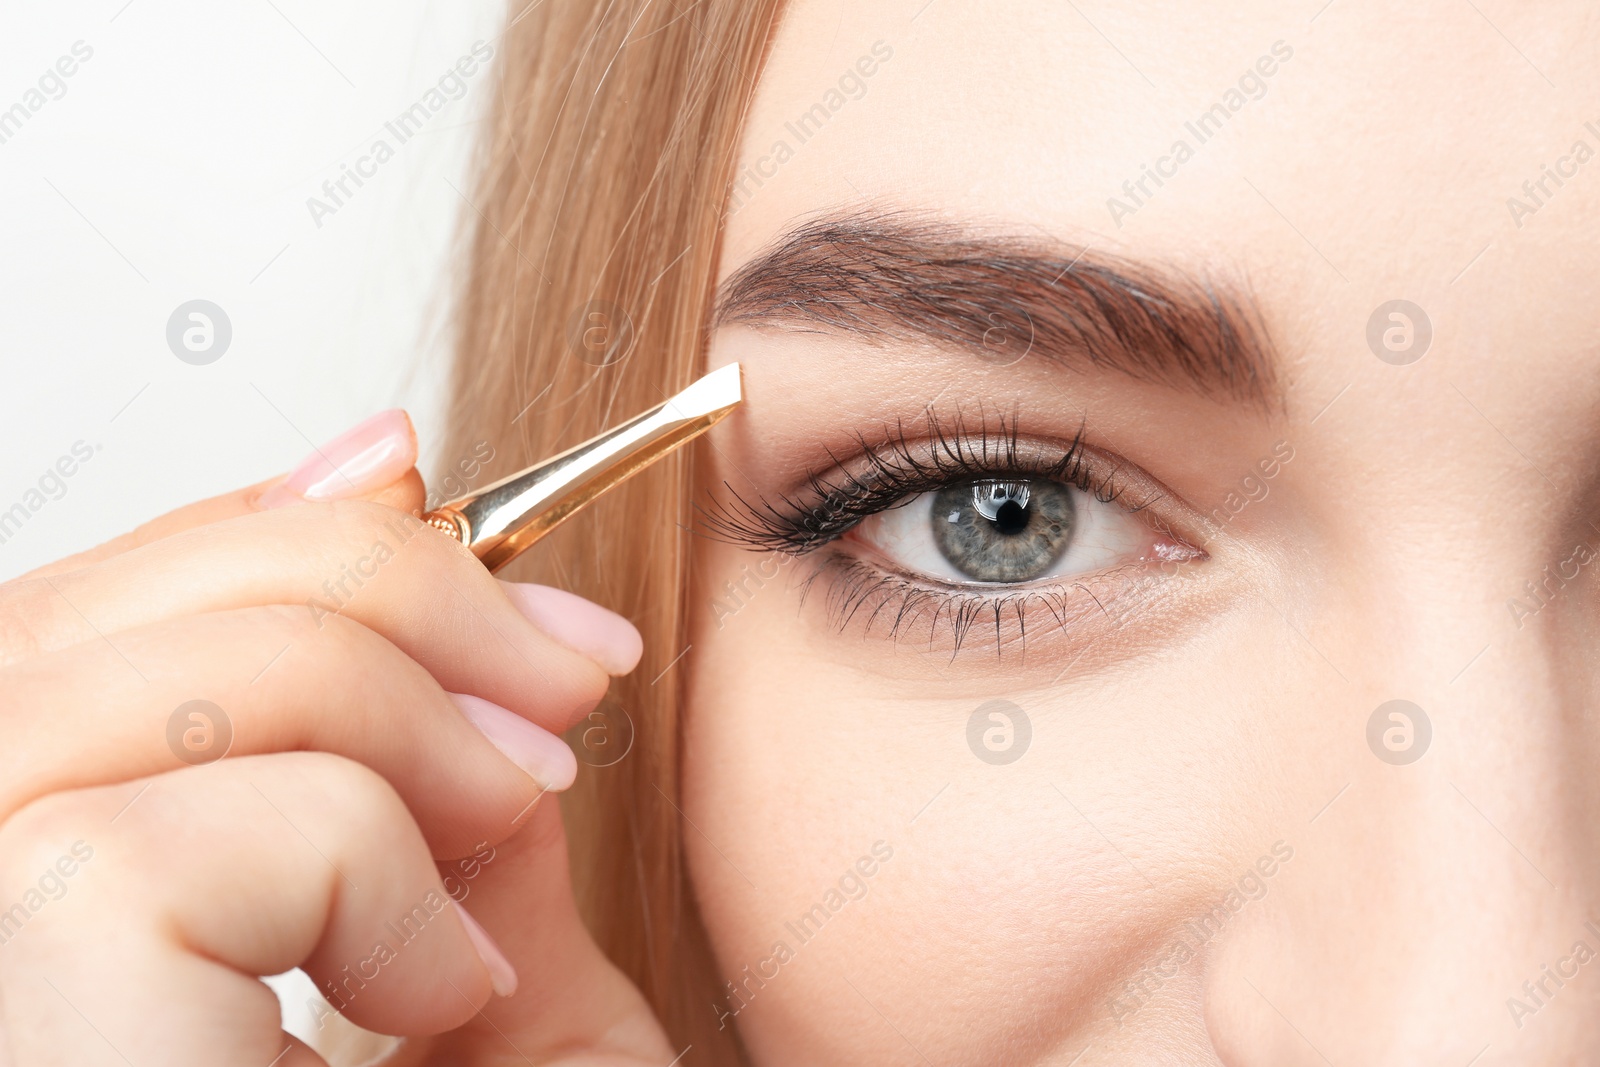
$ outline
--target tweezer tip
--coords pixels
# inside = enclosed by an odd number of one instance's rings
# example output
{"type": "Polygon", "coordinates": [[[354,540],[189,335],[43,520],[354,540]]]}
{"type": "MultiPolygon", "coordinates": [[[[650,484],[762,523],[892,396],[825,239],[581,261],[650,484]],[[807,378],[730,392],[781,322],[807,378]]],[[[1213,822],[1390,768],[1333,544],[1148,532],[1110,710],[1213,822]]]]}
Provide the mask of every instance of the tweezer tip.
{"type": "Polygon", "coordinates": [[[686,417],[693,417],[712,414],[731,408],[742,400],[742,367],[736,362],[724,366],[702,377],[674,396],[668,402],[672,409],[686,417]]]}

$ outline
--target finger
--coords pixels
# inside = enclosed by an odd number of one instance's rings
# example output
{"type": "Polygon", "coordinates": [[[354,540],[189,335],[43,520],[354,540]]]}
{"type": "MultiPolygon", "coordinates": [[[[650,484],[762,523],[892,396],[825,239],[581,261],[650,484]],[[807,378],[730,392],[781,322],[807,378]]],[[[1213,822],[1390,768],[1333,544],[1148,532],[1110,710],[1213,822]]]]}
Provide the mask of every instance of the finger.
{"type": "Polygon", "coordinates": [[[487,1047],[504,1048],[508,1041],[533,1062],[591,1062],[581,1054],[587,1052],[609,1064],[669,1064],[681,1050],[672,1048],[653,1011],[631,982],[603,955],[579,916],[571,885],[566,839],[558,805],[542,805],[514,836],[477,857],[473,866],[446,865],[447,881],[500,945],[520,977],[515,995],[490,1001],[464,1029],[479,1036],[487,1047]]]}
{"type": "Polygon", "coordinates": [[[321,500],[344,498],[372,500],[410,513],[420,513],[424,497],[422,478],[414,469],[418,451],[414,429],[406,412],[397,409],[378,413],[316,450],[293,471],[286,475],[178,508],[101,545],[29,572],[22,577],[41,577],[78,569],[186,530],[302,499],[321,500]]]}
{"type": "MultiPolygon", "coordinates": [[[[78,571],[0,587],[0,654],[15,660],[77,643],[113,639],[118,632],[172,618],[268,604],[296,605],[320,626],[340,614],[381,634],[426,669],[450,692],[469,692],[516,711],[558,733],[590,710],[605,692],[608,676],[596,662],[532,624],[478,560],[459,544],[409,515],[362,500],[274,509],[182,532],[78,571]]],[[[626,621],[574,597],[575,606],[638,638],[626,621]]]]}
{"type": "Polygon", "coordinates": [[[0,954],[0,1000],[17,1065],[160,1063],[180,1067],[222,1063],[267,1064],[285,1048],[275,996],[255,977],[301,966],[349,1019],[368,1029],[404,1035],[453,1029],[477,1012],[494,989],[515,986],[503,957],[465,922],[448,895],[400,799],[372,772],[336,756],[297,753],[244,759],[159,776],[147,782],[57,794],[25,809],[0,829],[0,884],[8,899],[24,899],[48,870],[62,889],[29,913],[0,954]],[[104,966],[110,948],[119,966],[104,966]]]}
{"type": "MultiPolygon", "coordinates": [[[[259,500],[267,492],[284,482],[284,476],[280,476],[246,488],[187,505],[145,523],[126,534],[120,535],[96,547],[66,557],[21,575],[22,578],[38,578],[75,570],[186,530],[261,510],[259,500]]],[[[358,498],[385,505],[410,514],[420,514],[426,492],[422,476],[413,468],[404,472],[395,480],[369,492],[358,494],[358,498]]]]}
{"type": "Polygon", "coordinates": [[[51,653],[0,671],[7,745],[0,747],[0,819],[43,794],[128,780],[223,758],[299,750],[325,751],[354,759],[381,774],[404,798],[437,856],[461,856],[510,834],[546,790],[566,789],[576,774],[576,760],[562,739],[503,708],[472,697],[447,694],[429,673],[381,636],[337,615],[318,629],[304,609],[267,606],[169,620],[51,653]]]}

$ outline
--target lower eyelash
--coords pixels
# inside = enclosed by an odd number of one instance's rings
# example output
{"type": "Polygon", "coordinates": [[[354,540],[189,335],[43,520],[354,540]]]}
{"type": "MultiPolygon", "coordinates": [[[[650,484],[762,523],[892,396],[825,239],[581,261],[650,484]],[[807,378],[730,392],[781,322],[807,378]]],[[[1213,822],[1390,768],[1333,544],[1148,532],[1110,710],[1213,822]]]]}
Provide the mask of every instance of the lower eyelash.
{"type": "Polygon", "coordinates": [[[1025,650],[1030,618],[1043,618],[1061,629],[1097,611],[1115,628],[1146,600],[1134,594],[1151,592],[1169,578],[1165,575],[1145,581],[1129,581],[1128,567],[1094,577],[1096,587],[1120,576],[1123,589],[1094,591],[1085,581],[998,593],[969,592],[953,588],[931,588],[862,560],[844,555],[827,555],[800,585],[802,603],[819,581],[825,586],[825,607],[830,623],[841,631],[866,612],[861,628],[868,633],[881,618],[887,620],[887,638],[894,640],[913,628],[927,627],[930,646],[944,625],[952,636],[952,655],[958,652],[977,627],[991,628],[997,656],[1014,640],[1025,650]]]}

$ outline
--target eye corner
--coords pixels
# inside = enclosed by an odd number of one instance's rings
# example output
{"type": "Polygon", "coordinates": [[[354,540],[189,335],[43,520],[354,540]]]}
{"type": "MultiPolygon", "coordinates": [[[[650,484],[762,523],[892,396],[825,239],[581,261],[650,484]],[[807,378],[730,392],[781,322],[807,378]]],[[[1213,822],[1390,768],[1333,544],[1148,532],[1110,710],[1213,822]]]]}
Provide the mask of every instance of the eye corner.
{"type": "Polygon", "coordinates": [[[1158,543],[1152,547],[1150,558],[1152,562],[1181,564],[1200,563],[1210,559],[1210,554],[1203,548],[1193,545],[1170,531],[1159,531],[1169,540],[1164,543],[1158,543]]]}

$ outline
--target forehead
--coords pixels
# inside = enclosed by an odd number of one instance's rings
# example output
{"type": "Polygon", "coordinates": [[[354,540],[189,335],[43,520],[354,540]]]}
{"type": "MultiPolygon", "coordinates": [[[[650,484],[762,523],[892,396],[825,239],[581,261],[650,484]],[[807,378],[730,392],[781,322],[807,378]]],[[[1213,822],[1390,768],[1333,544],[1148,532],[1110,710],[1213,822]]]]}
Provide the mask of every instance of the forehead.
{"type": "Polygon", "coordinates": [[[1248,279],[1273,324],[1313,359],[1330,344],[1359,351],[1375,307],[1402,298],[1428,309],[1440,340],[1472,351],[1514,339],[1533,316],[1566,367],[1595,324],[1582,270],[1600,215],[1600,164],[1574,149],[1600,150],[1600,107],[1591,107],[1595,77],[1576,57],[1593,52],[1595,16],[1575,4],[1556,4],[1491,23],[1470,5],[1416,5],[1402,15],[1354,3],[1283,5],[976,4],[947,0],[878,3],[799,0],[789,5],[745,128],[723,263],[725,275],[800,219],[820,210],[871,204],[919,208],[1131,256],[1177,261],[1248,279]],[[1547,167],[1567,173],[1561,186],[1544,177],[1547,167]],[[1485,296],[1516,291],[1515,305],[1485,296]]]}

